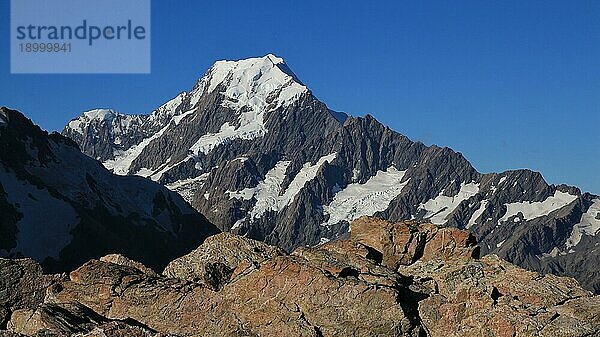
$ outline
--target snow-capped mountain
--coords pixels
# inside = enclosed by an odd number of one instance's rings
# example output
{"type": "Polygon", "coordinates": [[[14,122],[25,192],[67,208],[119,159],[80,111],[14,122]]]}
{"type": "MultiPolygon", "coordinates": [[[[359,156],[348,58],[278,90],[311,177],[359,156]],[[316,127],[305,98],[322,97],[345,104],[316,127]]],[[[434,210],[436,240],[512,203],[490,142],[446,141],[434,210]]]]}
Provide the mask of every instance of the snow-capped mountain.
{"type": "MultiPolygon", "coordinates": [[[[179,196],[160,185],[143,178],[113,175],[98,162],[81,153],[76,143],[56,133],[47,134],[18,112],[0,107],[0,257],[31,257],[43,263],[48,271],[62,271],[71,269],[90,259],[114,252],[135,256],[156,268],[162,268],[173,258],[185,254],[202,242],[209,235],[219,231],[179,196]]],[[[99,111],[97,117],[110,118],[107,112],[103,117],[99,111]]]]}
{"type": "Polygon", "coordinates": [[[105,166],[117,174],[142,176],[163,184],[180,194],[221,229],[246,235],[290,250],[301,245],[315,245],[347,234],[349,221],[364,215],[374,215],[392,220],[425,219],[437,224],[470,229],[482,243],[482,253],[495,253],[519,265],[540,271],[575,276],[587,288],[600,292],[600,277],[595,266],[600,262],[600,198],[566,185],[548,185],[539,173],[525,170],[486,174],[478,173],[461,154],[450,149],[421,144],[387,128],[370,116],[352,117],[331,110],[316,98],[279,57],[268,56],[238,61],[218,61],[189,92],[183,93],[148,115],[130,116],[107,110],[97,110],[85,113],[68,124],[62,133],[77,142],[85,153],[103,162],[105,166]]]}

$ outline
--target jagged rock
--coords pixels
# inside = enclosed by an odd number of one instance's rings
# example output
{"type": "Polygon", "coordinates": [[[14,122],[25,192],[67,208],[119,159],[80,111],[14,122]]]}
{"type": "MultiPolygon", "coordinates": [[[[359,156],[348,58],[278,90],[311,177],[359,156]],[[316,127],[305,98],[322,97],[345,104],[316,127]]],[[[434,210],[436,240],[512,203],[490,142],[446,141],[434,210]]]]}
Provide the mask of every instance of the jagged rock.
{"type": "Polygon", "coordinates": [[[521,269],[493,255],[478,259],[469,232],[412,222],[394,223],[373,218],[362,218],[353,225],[349,239],[330,242],[317,247],[301,247],[289,255],[278,249],[250,239],[223,233],[210,238],[195,251],[177,260],[161,275],[145,272],[133,261],[119,257],[104,258],[118,263],[92,260],[69,274],[69,278],[49,287],[42,305],[13,312],[8,330],[32,335],[41,331],[77,332],[80,336],[119,336],[120,329],[129,329],[126,335],[149,336],[159,333],[181,336],[395,336],[409,337],[464,336],[558,336],[590,337],[600,333],[600,298],[581,288],[575,279],[540,274],[521,269]],[[220,263],[227,268],[229,276],[219,280],[219,286],[198,279],[207,279],[206,264],[220,263]]]}
{"type": "Polygon", "coordinates": [[[441,260],[419,261],[409,266],[402,266],[398,272],[415,278],[416,282],[423,280],[432,280],[435,284],[435,291],[419,303],[419,312],[423,325],[429,336],[592,336],[600,333],[600,296],[592,297],[588,291],[582,289],[574,279],[540,274],[519,268],[493,255],[488,255],[479,260],[455,260],[451,262],[445,262],[441,260]]]}
{"type": "Polygon", "coordinates": [[[421,224],[414,222],[403,222],[401,225],[381,219],[369,217],[361,217],[351,223],[350,240],[362,244],[375,250],[370,254],[380,255],[381,263],[394,271],[401,265],[410,265],[418,259],[423,260],[441,259],[445,260],[459,258],[469,259],[477,256],[479,250],[476,246],[475,238],[468,232],[452,228],[440,228],[429,223],[421,224]]]}
{"type": "Polygon", "coordinates": [[[0,329],[5,326],[10,317],[12,311],[21,309],[34,308],[39,304],[43,302],[46,288],[63,277],[59,275],[43,275],[41,265],[37,262],[30,259],[23,259],[13,260],[0,258],[0,329]]]}
{"type": "Polygon", "coordinates": [[[155,276],[159,275],[155,271],[136,261],[130,259],[120,254],[110,254],[100,258],[100,261],[107,262],[124,266],[131,267],[135,268],[149,275],[155,276]]]}
{"type": "Polygon", "coordinates": [[[82,332],[89,332],[96,325],[108,322],[108,320],[89,309],[77,304],[64,304],[61,306],[44,304],[34,309],[24,309],[13,312],[11,319],[7,326],[9,330],[27,335],[34,335],[42,331],[59,335],[69,335],[82,332]]]}
{"type": "Polygon", "coordinates": [[[60,337],[64,336],[83,337],[153,337],[165,336],[164,334],[160,334],[132,320],[118,321],[111,321],[106,318],[99,315],[90,309],[78,304],[67,304],[58,305],[44,304],[35,309],[28,309],[18,310],[13,313],[11,320],[7,326],[10,331],[28,336],[55,336],[60,337]]]}
{"type": "Polygon", "coordinates": [[[400,334],[403,329],[409,329],[408,322],[403,321],[404,313],[396,301],[398,294],[394,288],[374,285],[343,275],[334,276],[323,270],[314,267],[300,257],[278,256],[265,262],[247,274],[241,275],[218,292],[202,285],[192,285],[173,279],[152,279],[132,268],[96,261],[92,261],[71,273],[71,281],[64,283],[62,289],[49,293],[47,300],[53,303],[77,301],[112,319],[132,318],[158,331],[166,331],[184,336],[209,335],[221,336],[232,335],[264,335],[283,334],[291,336],[326,336],[365,335],[400,334]]]}
{"type": "Polygon", "coordinates": [[[203,245],[189,254],[173,261],[163,270],[163,275],[188,280],[194,280],[199,281],[212,288],[217,290],[227,283],[236,269],[241,264],[246,268],[253,266],[258,266],[262,261],[286,254],[280,249],[255,240],[248,239],[235,235],[227,233],[222,233],[208,238],[203,245]]]}
{"type": "Polygon", "coordinates": [[[155,332],[146,328],[118,321],[112,321],[93,328],[90,332],[74,334],[73,337],[178,337],[175,335],[155,332]]]}

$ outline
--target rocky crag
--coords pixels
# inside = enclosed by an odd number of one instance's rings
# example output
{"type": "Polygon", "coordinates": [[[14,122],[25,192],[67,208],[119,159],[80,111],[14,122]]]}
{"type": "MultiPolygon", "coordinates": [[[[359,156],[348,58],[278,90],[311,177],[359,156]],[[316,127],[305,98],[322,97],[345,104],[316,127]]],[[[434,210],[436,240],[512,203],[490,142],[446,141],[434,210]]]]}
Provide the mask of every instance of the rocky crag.
{"type": "Polygon", "coordinates": [[[44,275],[37,263],[30,260],[0,260],[0,284],[5,291],[0,292],[0,336],[354,336],[597,336],[600,332],[600,298],[581,288],[574,279],[540,274],[519,268],[494,255],[478,258],[479,250],[471,233],[453,228],[441,228],[433,224],[413,222],[394,223],[374,218],[363,217],[353,222],[348,239],[332,241],[319,246],[298,248],[291,254],[261,242],[227,233],[212,236],[193,252],[171,262],[160,275],[139,263],[118,255],[90,261],[68,274],[44,275]]]}

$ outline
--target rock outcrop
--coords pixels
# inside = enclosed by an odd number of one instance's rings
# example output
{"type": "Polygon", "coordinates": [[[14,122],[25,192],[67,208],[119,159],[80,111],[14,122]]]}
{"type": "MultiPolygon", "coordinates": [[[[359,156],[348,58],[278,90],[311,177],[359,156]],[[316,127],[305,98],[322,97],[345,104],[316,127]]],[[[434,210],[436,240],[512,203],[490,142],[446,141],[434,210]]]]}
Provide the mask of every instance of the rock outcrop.
{"type": "MultiPolygon", "coordinates": [[[[600,298],[581,288],[575,279],[540,274],[521,269],[493,255],[478,258],[478,248],[469,232],[415,222],[395,223],[367,217],[353,221],[348,239],[329,242],[317,247],[302,247],[289,254],[260,242],[226,233],[210,237],[198,249],[172,262],[160,275],[122,256],[112,256],[90,261],[63,278],[37,273],[29,282],[39,284],[35,278],[52,278],[43,298],[25,291],[22,296],[27,304],[17,308],[9,301],[2,307],[10,316],[6,334],[71,336],[222,336],[490,336],[594,336],[600,334],[600,298]]],[[[2,264],[0,275],[8,275],[5,271],[11,265],[2,264]]]]}
{"type": "Polygon", "coordinates": [[[253,266],[258,267],[261,262],[279,256],[286,255],[284,251],[276,247],[254,240],[245,238],[228,233],[221,233],[207,239],[204,244],[190,254],[172,261],[163,271],[163,275],[169,277],[200,281],[204,284],[218,291],[222,286],[228,282],[233,273],[240,264],[247,267],[253,266]]]}
{"type": "Polygon", "coordinates": [[[5,327],[10,317],[11,312],[17,310],[22,309],[33,308],[43,302],[46,288],[62,279],[66,278],[66,276],[56,275],[43,275],[41,265],[32,259],[19,259],[13,260],[0,258],[0,328],[5,327]]]}

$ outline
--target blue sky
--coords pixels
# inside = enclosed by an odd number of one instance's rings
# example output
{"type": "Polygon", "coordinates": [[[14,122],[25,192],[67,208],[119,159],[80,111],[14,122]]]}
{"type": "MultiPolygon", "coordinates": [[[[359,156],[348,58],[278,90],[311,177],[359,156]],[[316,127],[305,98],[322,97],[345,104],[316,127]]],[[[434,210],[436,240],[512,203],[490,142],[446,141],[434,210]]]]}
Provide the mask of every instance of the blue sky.
{"type": "Polygon", "coordinates": [[[104,106],[128,113],[148,113],[179,92],[190,89],[215,60],[244,58],[272,53],[284,58],[301,80],[330,108],[358,116],[370,113],[385,124],[415,140],[449,147],[462,152],[480,172],[527,168],[540,171],[549,182],[574,184],[585,190],[600,194],[600,23],[600,1],[384,1],[374,2],[340,1],[336,3],[321,1],[227,1],[191,1],[152,1],[152,73],[148,75],[9,75],[9,1],[0,1],[2,48],[0,55],[0,104],[21,110],[44,128],[55,131],[84,110],[104,106]]]}

